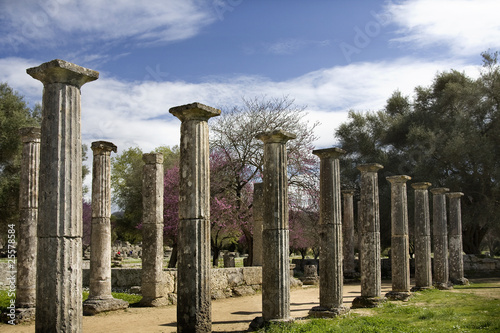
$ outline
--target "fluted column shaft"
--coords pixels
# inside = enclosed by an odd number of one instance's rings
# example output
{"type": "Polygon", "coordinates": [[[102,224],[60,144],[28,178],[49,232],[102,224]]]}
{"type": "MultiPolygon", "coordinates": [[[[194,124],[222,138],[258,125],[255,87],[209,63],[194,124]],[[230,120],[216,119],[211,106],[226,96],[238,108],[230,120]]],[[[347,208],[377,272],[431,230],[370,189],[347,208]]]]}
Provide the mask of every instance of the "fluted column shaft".
{"type": "Polygon", "coordinates": [[[286,143],[289,139],[294,139],[295,135],[281,130],[271,132],[261,133],[256,138],[264,142],[264,163],[263,178],[264,194],[263,243],[263,247],[267,252],[263,259],[262,278],[262,313],[264,321],[277,320],[290,320],[290,277],[289,252],[288,195],[287,162],[286,143]]]}
{"type": "Polygon", "coordinates": [[[429,207],[429,200],[428,189],[431,183],[425,182],[415,183],[411,185],[414,189],[414,202],[415,238],[415,290],[432,288],[431,240],[430,218],[429,207]]]}
{"type": "Polygon", "coordinates": [[[80,88],[84,83],[98,79],[97,72],[60,60],[54,60],[36,67],[28,69],[27,73],[44,84],[42,108],[40,167],[40,183],[37,263],[37,285],[36,324],[35,328],[37,332],[80,332],[82,328],[82,167],[81,129],[80,127],[81,113],[80,88]]]}
{"type": "Polygon", "coordinates": [[[252,207],[253,211],[253,222],[254,220],[253,229],[253,266],[262,266],[263,258],[262,232],[263,228],[263,210],[264,206],[263,189],[263,183],[255,183],[254,186],[253,203],[252,207]]]}
{"type": "Polygon", "coordinates": [[[412,178],[405,175],[398,175],[385,178],[391,183],[391,253],[392,291],[385,296],[392,299],[398,299],[406,300],[410,295],[410,278],[409,255],[408,220],[407,205],[407,189],[406,182],[412,178]]]}
{"type": "Polygon", "coordinates": [[[453,284],[464,285],[468,284],[468,280],[464,276],[463,257],[462,230],[461,207],[461,198],[464,194],[460,192],[447,193],[449,200],[449,223],[450,227],[449,234],[449,273],[450,279],[453,284]]]}
{"type": "Polygon", "coordinates": [[[342,190],[343,198],[343,222],[342,220],[343,236],[342,238],[343,242],[343,266],[344,274],[348,274],[352,275],[355,271],[355,259],[354,254],[355,250],[354,225],[354,207],[353,200],[354,190],[342,190]]]}
{"type": "Polygon", "coordinates": [[[20,199],[19,203],[20,215],[18,240],[17,265],[17,279],[16,302],[16,308],[23,308],[32,309],[31,313],[25,313],[30,319],[34,318],[34,309],[36,305],[36,272],[37,238],[38,204],[38,193],[40,154],[40,128],[32,127],[21,128],[20,134],[23,145],[22,150],[20,180],[20,199]]]}
{"type": "Polygon", "coordinates": [[[163,259],[164,255],[163,248],[163,214],[164,180],[163,155],[159,153],[142,154],[145,164],[143,167],[143,183],[142,187],[143,201],[143,212],[142,231],[143,235],[142,248],[142,285],[141,289],[143,297],[141,301],[141,305],[146,306],[159,306],[168,304],[163,285],[163,259]]]}
{"type": "Polygon", "coordinates": [[[180,167],[179,225],[178,236],[178,266],[177,289],[177,326],[178,332],[211,332],[210,258],[210,186],[208,118],[220,115],[220,110],[198,103],[193,103],[186,105],[171,108],[169,112],[181,120],[180,167]]]}
{"type": "Polygon", "coordinates": [[[373,307],[383,300],[381,296],[381,273],[380,250],[380,228],[379,205],[378,176],[377,171],[384,167],[381,164],[369,164],[361,165],[357,167],[361,172],[361,201],[360,206],[361,210],[360,215],[361,232],[360,251],[361,291],[361,296],[356,298],[353,302],[353,307],[373,307]]]}
{"type": "Polygon", "coordinates": [[[330,148],[328,149],[314,150],[313,154],[317,155],[320,159],[320,219],[319,223],[321,232],[320,235],[320,254],[319,258],[320,274],[320,303],[319,307],[314,307],[309,313],[318,316],[320,313],[329,312],[332,316],[347,312],[343,304],[343,278],[342,235],[341,203],[340,186],[340,174],[339,157],[346,153],[344,150],[337,148],[330,148]]]}
{"type": "Polygon", "coordinates": [[[434,285],[438,288],[449,288],[448,244],[447,216],[446,207],[446,200],[445,193],[450,190],[447,188],[434,188],[430,190],[433,195],[433,226],[434,260],[433,264],[434,268],[434,285]]]}

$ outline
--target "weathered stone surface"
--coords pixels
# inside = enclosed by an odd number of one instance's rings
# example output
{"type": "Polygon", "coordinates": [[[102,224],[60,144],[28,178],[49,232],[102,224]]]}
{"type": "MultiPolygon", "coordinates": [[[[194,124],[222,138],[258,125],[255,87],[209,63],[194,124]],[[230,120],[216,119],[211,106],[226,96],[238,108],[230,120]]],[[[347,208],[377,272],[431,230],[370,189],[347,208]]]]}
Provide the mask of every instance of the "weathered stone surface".
{"type": "Polygon", "coordinates": [[[143,306],[162,306],[169,303],[163,280],[163,259],[164,255],[163,250],[163,196],[164,192],[163,155],[160,153],[143,154],[143,160],[145,164],[143,167],[143,185],[142,189],[143,199],[143,211],[142,230],[143,234],[142,249],[143,253],[142,258],[142,282],[141,287],[143,297],[139,303],[143,306]]]}
{"type": "Polygon", "coordinates": [[[288,320],[290,316],[290,278],[289,255],[288,196],[286,141],[295,138],[295,135],[281,130],[276,130],[271,132],[261,133],[255,137],[264,142],[264,164],[263,179],[264,213],[262,243],[268,254],[263,257],[262,276],[262,308],[263,320],[267,322],[273,320],[288,320]]]}
{"type": "Polygon", "coordinates": [[[220,110],[198,103],[193,103],[186,105],[171,108],[169,112],[181,120],[179,213],[178,248],[178,285],[177,328],[178,332],[211,332],[210,256],[210,186],[208,118],[220,115],[220,110]]]}
{"type": "Polygon", "coordinates": [[[354,190],[342,190],[343,198],[343,219],[342,223],[343,257],[343,270],[344,276],[349,277],[354,276],[355,272],[355,255],[354,220],[354,209],[353,200],[354,190]]]}
{"type": "Polygon", "coordinates": [[[432,282],[431,249],[431,235],[428,190],[432,183],[424,182],[410,184],[414,189],[414,200],[415,242],[415,286],[411,289],[414,291],[432,288],[432,282]]]}
{"type": "MultiPolygon", "coordinates": [[[[320,219],[319,223],[321,232],[320,237],[320,245],[321,249],[319,258],[320,272],[320,308],[325,309],[330,314],[337,312],[345,312],[343,309],[343,274],[342,231],[341,203],[340,186],[340,173],[339,158],[346,152],[339,148],[329,148],[312,151],[320,158],[320,219]]],[[[319,315],[320,310],[316,309],[311,310],[315,315],[319,315]]]]}
{"type": "Polygon", "coordinates": [[[468,280],[464,276],[463,254],[462,235],[461,206],[460,200],[464,194],[460,192],[446,193],[449,200],[449,223],[450,227],[449,234],[449,275],[452,283],[458,285],[467,285],[469,284],[468,280]]]}
{"type": "Polygon", "coordinates": [[[90,274],[90,282],[89,297],[83,304],[83,311],[84,315],[94,315],[100,312],[117,310],[128,307],[128,302],[113,298],[111,294],[111,225],[110,221],[111,213],[111,161],[110,156],[111,152],[116,152],[117,148],[113,143],[104,141],[97,141],[91,143],[91,148],[93,152],[92,187],[92,210],[91,233],[90,274]]]}
{"type": "Polygon", "coordinates": [[[404,175],[389,176],[385,178],[391,183],[391,255],[392,277],[392,291],[386,294],[386,297],[392,300],[406,300],[410,295],[410,276],[409,253],[408,223],[407,202],[407,189],[406,182],[412,178],[404,175]]]}
{"type": "Polygon", "coordinates": [[[37,285],[36,330],[40,332],[80,332],[82,328],[81,271],[82,206],[82,162],[80,121],[81,115],[80,86],[99,77],[97,72],[60,60],[54,60],[26,70],[28,74],[42,82],[44,86],[42,104],[41,145],[40,153],[39,208],[37,264],[37,285]]]}
{"type": "Polygon", "coordinates": [[[361,289],[361,296],[354,299],[352,307],[369,307],[376,306],[385,299],[381,295],[381,274],[380,251],[380,228],[379,205],[378,182],[378,177],[377,172],[384,167],[378,163],[361,165],[357,167],[361,172],[361,183],[360,224],[361,230],[360,253],[361,289]]]}
{"type": "Polygon", "coordinates": [[[19,203],[20,215],[18,234],[17,258],[16,323],[35,320],[36,293],[36,266],[37,244],[38,200],[38,187],[40,155],[40,128],[32,127],[28,127],[20,129],[21,139],[23,145],[21,159],[20,186],[20,199],[19,203]]]}
{"type": "Polygon", "coordinates": [[[263,251],[262,240],[263,218],[263,209],[264,205],[263,196],[263,183],[254,183],[253,206],[253,219],[254,223],[253,228],[253,266],[262,266],[262,261],[263,251]]]}
{"type": "Polygon", "coordinates": [[[435,287],[439,289],[449,289],[450,285],[449,280],[448,246],[448,241],[447,218],[445,193],[450,190],[447,188],[434,188],[430,190],[433,195],[433,232],[434,258],[433,262],[434,268],[433,282],[435,287]]]}

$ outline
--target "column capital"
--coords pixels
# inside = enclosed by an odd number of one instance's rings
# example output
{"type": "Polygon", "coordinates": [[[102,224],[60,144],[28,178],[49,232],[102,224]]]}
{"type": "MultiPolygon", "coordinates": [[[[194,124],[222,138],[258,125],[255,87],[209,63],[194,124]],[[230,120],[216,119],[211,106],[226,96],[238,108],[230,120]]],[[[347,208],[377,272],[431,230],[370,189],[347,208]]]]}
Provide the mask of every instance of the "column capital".
{"type": "Polygon", "coordinates": [[[206,121],[210,118],[215,116],[219,116],[221,114],[221,110],[212,107],[196,102],[193,103],[169,108],[169,112],[178,118],[182,122],[188,120],[195,120],[206,121]]]}
{"type": "Polygon", "coordinates": [[[387,181],[391,183],[392,184],[401,183],[405,183],[409,180],[411,180],[411,177],[406,175],[393,175],[395,176],[390,176],[386,177],[387,181]]]}
{"type": "Polygon", "coordinates": [[[143,155],[142,160],[147,164],[163,164],[163,154],[161,153],[146,153],[144,154],[143,155]]]}
{"type": "Polygon", "coordinates": [[[24,128],[20,128],[19,132],[21,136],[21,139],[23,143],[34,142],[40,142],[41,136],[41,129],[38,127],[22,127],[24,128]]]}
{"type": "Polygon", "coordinates": [[[94,155],[98,155],[100,154],[113,152],[116,153],[117,151],[117,146],[110,142],[104,141],[96,141],[91,143],[91,148],[93,152],[94,155]]]}
{"type": "Polygon", "coordinates": [[[420,182],[416,183],[412,183],[411,185],[413,189],[418,190],[427,190],[432,184],[429,182],[420,182]]]}
{"type": "Polygon", "coordinates": [[[465,193],[459,192],[449,192],[451,193],[446,193],[446,196],[449,198],[460,198],[465,195],[463,194],[465,193]]]}
{"type": "Polygon", "coordinates": [[[346,153],[346,151],[340,148],[334,147],[330,148],[313,150],[313,154],[317,156],[321,159],[326,158],[338,158],[346,153]]]}
{"type": "Polygon", "coordinates": [[[344,189],[340,191],[342,192],[341,193],[345,195],[348,195],[353,196],[355,192],[355,190],[353,189],[344,189]]]}
{"type": "Polygon", "coordinates": [[[430,189],[430,191],[433,195],[437,195],[444,194],[449,191],[449,188],[432,188],[434,189],[430,189]]]}
{"type": "Polygon", "coordinates": [[[383,169],[383,166],[381,164],[375,163],[369,163],[367,164],[358,165],[357,168],[357,169],[362,172],[378,172],[378,170],[383,169]]]}
{"type": "Polygon", "coordinates": [[[282,130],[273,130],[275,131],[263,132],[259,133],[254,137],[264,142],[265,143],[285,143],[290,140],[296,138],[296,135],[292,133],[282,130]]]}
{"type": "Polygon", "coordinates": [[[99,76],[99,72],[79,66],[75,64],[60,59],[56,59],[51,61],[44,63],[37,67],[33,67],[26,70],[27,74],[40,81],[45,85],[53,83],[61,83],[71,85],[79,88],[85,83],[96,80],[99,76]]]}

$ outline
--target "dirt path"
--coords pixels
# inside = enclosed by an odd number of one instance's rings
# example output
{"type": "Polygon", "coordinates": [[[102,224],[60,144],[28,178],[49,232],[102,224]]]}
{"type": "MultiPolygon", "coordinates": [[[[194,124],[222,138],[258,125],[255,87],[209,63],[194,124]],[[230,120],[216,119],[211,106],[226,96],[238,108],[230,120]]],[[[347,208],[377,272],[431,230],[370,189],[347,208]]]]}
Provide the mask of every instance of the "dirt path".
{"type": "MultiPolygon", "coordinates": [[[[107,333],[138,332],[176,332],[176,306],[168,306],[160,308],[141,308],[135,307],[124,310],[83,318],[83,331],[95,333],[103,332],[107,333]]],[[[212,326],[213,332],[243,332],[247,330],[251,321],[256,317],[261,315],[261,294],[250,296],[216,300],[212,302],[212,326]]],[[[319,287],[305,287],[291,290],[291,316],[295,318],[306,317],[311,307],[319,305],[319,287]]],[[[344,289],[344,304],[350,308],[353,299],[360,294],[360,284],[345,284],[344,289]]],[[[23,332],[30,333],[34,332],[34,322],[33,324],[12,326],[8,325],[0,325],[0,332],[23,332]]],[[[391,289],[390,281],[385,281],[382,285],[382,295],[391,289]]],[[[496,282],[500,284],[500,279],[490,279],[491,281],[476,281],[479,282],[496,282]]]]}

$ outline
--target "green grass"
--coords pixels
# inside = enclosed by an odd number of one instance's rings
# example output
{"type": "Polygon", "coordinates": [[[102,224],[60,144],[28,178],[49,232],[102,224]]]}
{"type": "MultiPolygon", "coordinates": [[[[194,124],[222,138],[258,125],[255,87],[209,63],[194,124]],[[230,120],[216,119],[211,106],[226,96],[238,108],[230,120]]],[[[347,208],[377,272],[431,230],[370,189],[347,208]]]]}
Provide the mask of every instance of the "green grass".
{"type": "MultiPolygon", "coordinates": [[[[131,306],[139,302],[143,298],[141,297],[143,296],[134,294],[122,293],[112,292],[112,296],[115,298],[124,300],[128,302],[131,306]]],[[[82,294],[82,300],[84,301],[88,298],[89,292],[85,291],[82,294]]]]}
{"type": "Polygon", "coordinates": [[[341,318],[329,319],[315,319],[291,323],[273,324],[260,331],[273,333],[280,332],[371,332],[447,332],[451,331],[462,332],[500,332],[500,297],[489,297],[484,297],[473,293],[474,289],[478,289],[491,287],[498,288],[498,284],[475,284],[470,286],[459,286],[456,291],[447,291],[431,290],[415,293],[413,298],[408,302],[388,302],[376,309],[365,309],[361,311],[355,310],[341,318]]]}

